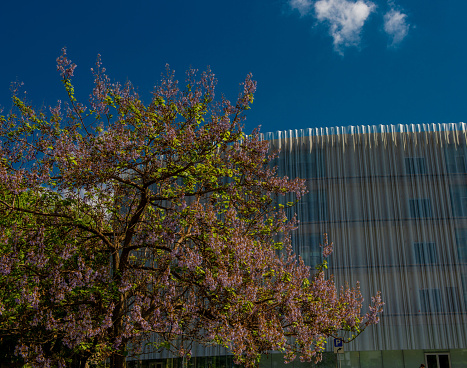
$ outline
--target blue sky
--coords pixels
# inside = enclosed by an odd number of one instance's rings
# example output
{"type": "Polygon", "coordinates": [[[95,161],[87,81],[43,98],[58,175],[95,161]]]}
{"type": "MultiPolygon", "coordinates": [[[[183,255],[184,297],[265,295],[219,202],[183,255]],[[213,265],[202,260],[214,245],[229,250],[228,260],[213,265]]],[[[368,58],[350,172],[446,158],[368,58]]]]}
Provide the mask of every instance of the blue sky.
{"type": "Polygon", "coordinates": [[[16,80],[24,82],[30,100],[37,106],[52,104],[63,95],[55,63],[62,47],[67,47],[69,57],[77,64],[75,86],[81,97],[90,94],[91,70],[99,52],[111,78],[120,81],[131,80],[144,99],[148,99],[167,62],[176,71],[178,78],[183,79],[185,70],[191,66],[203,71],[209,64],[219,80],[219,90],[234,100],[239,90],[239,84],[250,71],[258,83],[256,98],[246,124],[248,131],[261,124],[262,132],[322,126],[381,124],[441,123],[467,121],[467,29],[465,25],[467,0],[247,0],[225,1],[201,0],[65,1],[4,1],[0,11],[0,38],[2,46],[0,82],[0,106],[10,107],[10,83],[16,80]]]}

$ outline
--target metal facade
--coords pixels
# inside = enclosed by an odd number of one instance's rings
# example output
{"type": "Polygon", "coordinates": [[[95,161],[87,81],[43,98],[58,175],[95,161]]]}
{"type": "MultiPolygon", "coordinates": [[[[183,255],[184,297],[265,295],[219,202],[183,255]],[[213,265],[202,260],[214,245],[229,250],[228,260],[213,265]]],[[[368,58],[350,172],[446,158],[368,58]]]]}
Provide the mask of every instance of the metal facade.
{"type": "Polygon", "coordinates": [[[466,124],[407,125],[311,129],[265,134],[264,139],[269,140],[273,148],[280,149],[280,155],[276,162],[280,175],[306,178],[309,193],[295,209],[301,223],[294,238],[295,249],[310,266],[320,260],[319,240],[325,232],[334,243],[334,252],[329,259],[329,271],[334,274],[337,284],[355,284],[358,280],[367,300],[380,289],[386,303],[380,324],[370,328],[346,348],[353,351],[432,349],[465,349],[467,344],[467,167],[466,124]]]}

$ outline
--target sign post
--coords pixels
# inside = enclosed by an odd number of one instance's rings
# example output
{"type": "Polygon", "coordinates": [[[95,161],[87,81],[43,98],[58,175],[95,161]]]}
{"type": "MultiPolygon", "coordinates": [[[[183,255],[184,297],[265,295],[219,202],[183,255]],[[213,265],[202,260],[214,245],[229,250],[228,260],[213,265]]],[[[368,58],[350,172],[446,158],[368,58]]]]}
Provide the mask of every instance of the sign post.
{"type": "Polygon", "coordinates": [[[341,365],[341,359],[339,359],[339,354],[344,354],[344,350],[343,341],[341,338],[335,338],[334,341],[333,346],[335,355],[336,353],[337,355],[338,353],[336,365],[337,363],[339,368],[341,365]]]}

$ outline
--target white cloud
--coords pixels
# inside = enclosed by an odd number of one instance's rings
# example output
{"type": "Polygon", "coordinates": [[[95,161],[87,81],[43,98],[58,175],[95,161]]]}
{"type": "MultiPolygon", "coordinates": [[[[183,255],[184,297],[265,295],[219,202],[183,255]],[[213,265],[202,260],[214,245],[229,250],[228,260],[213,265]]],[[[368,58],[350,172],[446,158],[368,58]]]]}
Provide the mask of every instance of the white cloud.
{"type": "Polygon", "coordinates": [[[398,44],[407,36],[410,26],[406,21],[407,15],[393,8],[384,15],[384,31],[391,37],[392,41],[391,46],[395,46],[398,44]]]}
{"type": "Polygon", "coordinates": [[[296,9],[300,12],[301,16],[305,16],[306,15],[311,11],[312,5],[312,0],[289,0],[289,4],[292,9],[296,9]]]}
{"type": "Polygon", "coordinates": [[[343,54],[343,48],[350,46],[358,46],[360,42],[360,34],[365,22],[371,13],[375,10],[376,6],[373,2],[365,0],[352,1],[346,0],[320,0],[315,3],[314,8],[318,21],[329,23],[330,33],[333,38],[334,47],[337,52],[343,54]]]}

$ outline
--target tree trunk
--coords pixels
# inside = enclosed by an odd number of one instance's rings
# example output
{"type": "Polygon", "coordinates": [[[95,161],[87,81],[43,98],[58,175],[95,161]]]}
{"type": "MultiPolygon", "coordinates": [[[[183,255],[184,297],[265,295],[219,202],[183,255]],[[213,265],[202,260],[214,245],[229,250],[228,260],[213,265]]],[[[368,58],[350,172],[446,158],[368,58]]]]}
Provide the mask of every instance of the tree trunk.
{"type": "Polygon", "coordinates": [[[88,368],[89,366],[88,361],[89,357],[78,356],[74,356],[70,366],[70,368],[88,368]]]}
{"type": "Polygon", "coordinates": [[[123,354],[115,353],[111,355],[110,360],[110,368],[126,368],[126,359],[124,355],[123,354]]]}
{"type": "MultiPolygon", "coordinates": [[[[126,302],[125,297],[122,293],[119,297],[119,302],[115,306],[112,315],[113,324],[110,329],[112,334],[114,338],[121,337],[123,332],[123,320],[122,316],[126,313],[126,302]]],[[[122,338],[121,344],[119,350],[113,353],[110,357],[110,368],[126,368],[126,358],[125,351],[126,345],[128,341],[126,338],[122,338]]],[[[113,256],[113,265],[112,263],[114,279],[118,284],[121,280],[121,275],[124,272],[120,269],[121,263],[120,265],[119,253],[115,252],[113,256]]]]}

